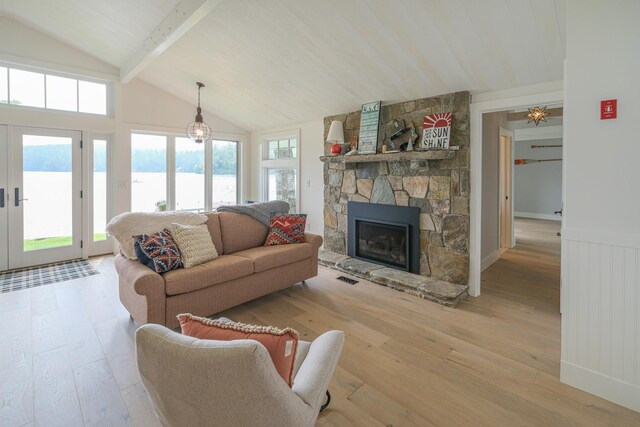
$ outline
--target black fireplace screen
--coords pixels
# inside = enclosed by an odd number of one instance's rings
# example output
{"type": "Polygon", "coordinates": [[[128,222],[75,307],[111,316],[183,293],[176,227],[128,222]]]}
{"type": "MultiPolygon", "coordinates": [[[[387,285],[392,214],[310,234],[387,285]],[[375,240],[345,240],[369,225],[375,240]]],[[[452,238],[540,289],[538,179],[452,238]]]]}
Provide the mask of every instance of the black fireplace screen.
{"type": "Polygon", "coordinates": [[[362,258],[366,258],[395,266],[408,271],[408,226],[405,225],[399,226],[366,221],[356,220],[357,227],[356,232],[356,256],[362,258]]]}
{"type": "Polygon", "coordinates": [[[349,201],[348,205],[347,232],[347,255],[360,259],[417,274],[420,273],[419,221],[420,215],[420,209],[416,207],[400,206],[349,201]]]}

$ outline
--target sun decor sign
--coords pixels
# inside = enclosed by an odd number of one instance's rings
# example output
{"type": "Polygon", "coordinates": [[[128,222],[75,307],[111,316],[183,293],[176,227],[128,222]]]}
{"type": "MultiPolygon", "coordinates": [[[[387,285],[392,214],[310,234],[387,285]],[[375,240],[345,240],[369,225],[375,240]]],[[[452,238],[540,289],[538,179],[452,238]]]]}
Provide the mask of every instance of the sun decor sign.
{"type": "Polygon", "coordinates": [[[450,112],[444,112],[446,113],[433,114],[425,116],[423,124],[423,130],[422,149],[428,149],[433,148],[448,149],[450,140],[452,113],[450,112]]]}

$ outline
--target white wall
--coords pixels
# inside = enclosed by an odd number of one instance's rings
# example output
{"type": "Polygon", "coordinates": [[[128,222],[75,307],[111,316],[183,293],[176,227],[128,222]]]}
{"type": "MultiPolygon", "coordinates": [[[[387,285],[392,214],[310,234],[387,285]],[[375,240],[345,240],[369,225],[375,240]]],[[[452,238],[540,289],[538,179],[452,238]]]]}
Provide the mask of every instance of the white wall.
{"type": "MultiPolygon", "coordinates": [[[[114,92],[112,117],[105,117],[65,112],[58,112],[34,108],[0,105],[0,124],[81,130],[86,133],[112,134],[113,196],[112,215],[130,210],[130,130],[143,130],[184,134],[186,126],[195,117],[195,105],[184,101],[138,79],[133,80],[125,85],[119,84],[119,73],[117,69],[29,27],[7,18],[0,17],[0,62],[47,71],[69,73],[101,80],[110,84],[114,92]]],[[[222,139],[226,137],[242,141],[241,154],[244,167],[241,171],[241,198],[249,191],[250,184],[246,165],[249,160],[248,132],[204,110],[204,119],[213,129],[214,136],[222,139]]],[[[194,103],[197,92],[194,84],[194,103]]]]}
{"type": "Polygon", "coordinates": [[[0,51],[2,60],[28,66],[51,68],[52,64],[59,71],[79,72],[88,76],[101,77],[108,77],[119,74],[117,68],[67,45],[14,20],[0,16],[0,51]]]}
{"type": "Polygon", "coordinates": [[[324,186],[323,179],[323,164],[318,158],[323,155],[324,145],[324,122],[322,118],[318,120],[267,131],[255,132],[251,134],[251,172],[249,177],[251,184],[249,191],[249,198],[253,200],[261,200],[262,191],[261,186],[260,162],[261,158],[261,141],[264,134],[296,129],[300,129],[300,141],[299,145],[300,161],[300,213],[307,213],[307,230],[313,233],[322,235],[324,230],[323,215],[324,186]]]}
{"type": "MultiPolygon", "coordinates": [[[[541,162],[514,166],[514,193],[515,215],[536,218],[560,220],[561,216],[553,214],[562,208],[562,161],[554,161],[552,162],[541,162]]],[[[532,145],[562,145],[562,139],[537,140],[515,141],[515,159],[538,159],[536,160],[562,158],[562,147],[536,148],[531,148],[532,145]]]]}
{"type": "Polygon", "coordinates": [[[561,380],[569,384],[640,412],[640,193],[638,186],[640,175],[639,159],[640,111],[640,57],[636,43],[640,38],[640,3],[636,0],[620,0],[614,3],[596,0],[567,0],[567,48],[565,109],[564,168],[566,190],[562,266],[562,335],[561,380]],[[618,99],[618,119],[601,121],[599,117],[600,101],[613,98],[618,99]]]}
{"type": "Polygon", "coordinates": [[[483,115],[482,130],[482,197],[481,254],[481,260],[496,259],[496,254],[499,250],[499,143],[500,127],[507,128],[507,112],[495,112],[483,115]]]}

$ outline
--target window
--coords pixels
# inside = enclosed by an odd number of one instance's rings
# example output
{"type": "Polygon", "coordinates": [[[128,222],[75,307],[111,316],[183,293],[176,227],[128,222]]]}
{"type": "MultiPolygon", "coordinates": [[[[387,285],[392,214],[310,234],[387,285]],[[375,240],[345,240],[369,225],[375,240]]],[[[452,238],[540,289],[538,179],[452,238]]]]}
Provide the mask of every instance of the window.
{"type": "Polygon", "coordinates": [[[86,113],[103,115],[107,115],[107,84],[88,81],[14,68],[0,67],[0,103],[7,103],[13,105],[86,113]]]}
{"type": "Polygon", "coordinates": [[[263,199],[268,200],[282,200],[289,203],[291,213],[297,212],[299,207],[299,178],[298,174],[299,166],[299,154],[298,150],[299,134],[299,130],[295,130],[282,133],[263,135],[262,142],[262,177],[263,199]]]}
{"type": "Polygon", "coordinates": [[[107,111],[106,86],[105,84],[96,83],[79,80],[78,82],[79,96],[78,95],[79,103],[79,112],[106,115],[107,111]]]}
{"type": "Polygon", "coordinates": [[[204,172],[205,152],[205,148],[204,144],[196,144],[191,139],[184,137],[175,137],[175,210],[180,210],[203,211],[205,208],[205,177],[204,172]]]}
{"type": "Polygon", "coordinates": [[[167,210],[167,136],[160,135],[140,134],[132,133],[131,138],[131,169],[132,173],[131,200],[131,212],[158,212],[167,210]]]}
{"type": "Polygon", "coordinates": [[[10,104],[45,108],[45,89],[44,74],[14,69],[9,69],[9,82],[10,104]]]}
{"type": "Polygon", "coordinates": [[[199,212],[211,210],[221,205],[238,203],[238,176],[239,141],[215,140],[202,144],[197,144],[185,136],[131,133],[132,170],[131,210],[145,212],[171,210],[185,210],[199,212]]]}
{"type": "Polygon", "coordinates": [[[296,193],[297,195],[296,181],[297,169],[291,168],[286,169],[282,168],[267,168],[267,174],[268,178],[267,183],[267,200],[281,200],[289,202],[291,212],[297,212],[296,193]]]}
{"type": "Polygon", "coordinates": [[[8,69],[4,67],[0,67],[0,103],[8,103],[8,69]]]}
{"type": "Polygon", "coordinates": [[[77,92],[77,81],[78,80],[48,75],[46,77],[46,100],[47,108],[71,111],[77,111],[77,103],[78,99],[77,92]]]}
{"type": "Polygon", "coordinates": [[[218,140],[212,140],[212,209],[222,205],[236,204],[238,201],[237,180],[238,166],[238,142],[234,141],[218,140]]]}
{"type": "Polygon", "coordinates": [[[294,138],[287,138],[289,139],[271,140],[268,141],[268,150],[267,157],[269,160],[289,158],[296,158],[296,150],[297,140],[294,138]]]}
{"type": "Polygon", "coordinates": [[[93,201],[93,241],[101,241],[106,240],[106,226],[108,215],[107,165],[107,140],[101,139],[93,139],[93,191],[92,195],[93,201]]]}

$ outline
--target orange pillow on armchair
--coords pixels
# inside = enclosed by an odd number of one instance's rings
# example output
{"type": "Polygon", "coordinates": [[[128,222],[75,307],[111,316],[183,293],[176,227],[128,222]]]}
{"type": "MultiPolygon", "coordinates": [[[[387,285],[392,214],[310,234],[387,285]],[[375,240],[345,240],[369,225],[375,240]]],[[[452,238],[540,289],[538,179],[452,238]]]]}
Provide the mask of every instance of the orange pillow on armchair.
{"type": "Polygon", "coordinates": [[[270,326],[261,326],[244,324],[230,321],[216,320],[185,314],[181,314],[177,316],[181,326],[182,334],[199,339],[205,339],[227,341],[242,339],[249,339],[258,341],[266,348],[271,357],[277,371],[291,388],[294,364],[298,343],[298,333],[291,328],[281,329],[270,326]]]}

